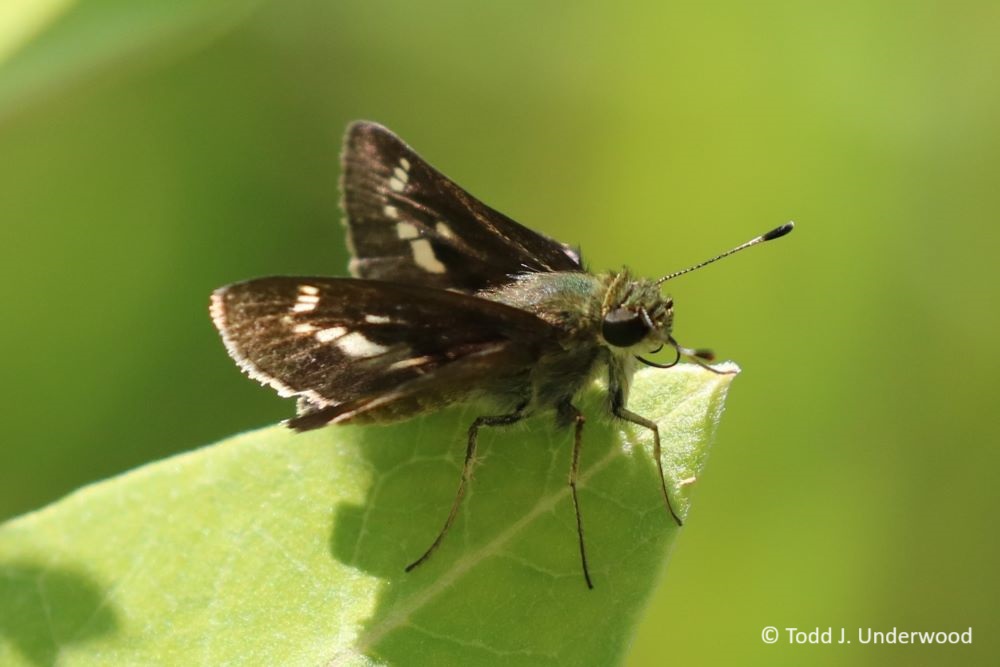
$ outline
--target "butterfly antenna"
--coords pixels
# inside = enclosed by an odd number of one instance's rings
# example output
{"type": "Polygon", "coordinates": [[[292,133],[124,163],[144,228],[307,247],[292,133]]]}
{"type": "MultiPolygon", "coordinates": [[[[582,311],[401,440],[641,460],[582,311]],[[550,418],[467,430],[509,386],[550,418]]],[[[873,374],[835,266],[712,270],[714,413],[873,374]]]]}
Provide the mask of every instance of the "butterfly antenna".
{"type": "Polygon", "coordinates": [[[670,274],[663,277],[656,281],[657,286],[658,285],[677,277],[693,271],[740,251],[763,242],[779,238],[791,232],[794,227],[794,222],[790,221],[766,233],[756,237],[740,245],[712,258],[682,270],[670,274]]]}

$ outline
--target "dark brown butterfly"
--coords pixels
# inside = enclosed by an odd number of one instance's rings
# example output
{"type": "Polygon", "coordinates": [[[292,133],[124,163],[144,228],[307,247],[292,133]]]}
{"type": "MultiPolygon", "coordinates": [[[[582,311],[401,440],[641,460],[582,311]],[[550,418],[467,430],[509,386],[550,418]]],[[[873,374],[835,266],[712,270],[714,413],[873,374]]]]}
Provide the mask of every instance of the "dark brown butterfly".
{"type": "Polygon", "coordinates": [[[791,222],[703,263],[656,280],[636,278],[627,271],[594,274],[586,271],[576,250],[522,226],[482,203],[435,169],[386,128],[370,122],[356,122],[347,129],[343,154],[342,190],[353,278],[305,277],[269,277],[228,285],[213,292],[210,312],[230,354],[249,376],[298,401],[297,416],[286,423],[298,431],[339,423],[382,422],[403,419],[459,401],[480,400],[494,408],[471,424],[460,485],[447,519],[429,548],[405,569],[409,571],[431,556],[457,515],[475,460],[478,430],[482,427],[508,425],[540,411],[553,411],[560,422],[575,429],[570,479],[586,585],[591,588],[576,483],[584,418],[572,400],[598,368],[607,373],[609,411],[618,418],[652,429],[664,503],[678,526],[682,522],[672,508],[662,468],[657,424],[626,409],[629,384],[639,362],[668,368],[684,357],[709,368],[710,352],[682,347],[671,336],[673,301],[659,292],[663,282],[747,247],[785,235],[794,227],[791,222]],[[642,358],[668,344],[676,351],[675,361],[661,365],[642,358]]]}

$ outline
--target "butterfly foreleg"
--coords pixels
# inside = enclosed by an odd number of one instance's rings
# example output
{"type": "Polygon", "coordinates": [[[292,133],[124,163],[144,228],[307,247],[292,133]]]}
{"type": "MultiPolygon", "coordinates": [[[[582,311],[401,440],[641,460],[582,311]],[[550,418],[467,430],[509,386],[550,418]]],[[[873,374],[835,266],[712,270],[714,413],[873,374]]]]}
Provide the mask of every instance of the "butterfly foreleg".
{"type": "Polygon", "coordinates": [[[574,444],[571,459],[571,466],[568,481],[571,491],[575,512],[581,561],[584,577],[588,588],[593,588],[588,566],[585,546],[582,519],[577,493],[577,485],[580,453],[581,449],[583,427],[586,420],[583,414],[567,400],[559,404],[559,416],[561,420],[574,424],[574,444]]]}
{"type": "Polygon", "coordinates": [[[661,455],[661,446],[659,430],[656,423],[629,410],[624,407],[620,392],[616,392],[615,399],[612,403],[612,411],[615,416],[625,421],[650,429],[654,437],[654,449],[653,453],[660,479],[662,492],[668,511],[678,526],[682,526],[682,521],[673,508],[667,490],[661,455]]]}
{"type": "Polygon", "coordinates": [[[527,402],[522,402],[513,412],[504,415],[486,416],[480,416],[469,426],[467,447],[458,489],[447,518],[441,530],[431,545],[418,559],[406,566],[405,571],[408,572],[427,560],[439,545],[450,528],[456,517],[470,479],[475,462],[479,428],[486,426],[503,426],[515,423],[524,418],[527,402]]]}

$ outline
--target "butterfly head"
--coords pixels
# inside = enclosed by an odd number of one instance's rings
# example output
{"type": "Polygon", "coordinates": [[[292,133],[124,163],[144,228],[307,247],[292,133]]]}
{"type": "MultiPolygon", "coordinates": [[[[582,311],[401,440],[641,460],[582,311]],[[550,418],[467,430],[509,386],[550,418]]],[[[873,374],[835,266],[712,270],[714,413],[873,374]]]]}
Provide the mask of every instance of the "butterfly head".
{"type": "Polygon", "coordinates": [[[669,368],[674,366],[684,357],[715,373],[727,373],[730,371],[719,371],[704,363],[714,359],[712,352],[705,349],[693,349],[682,346],[672,337],[673,311],[673,299],[660,293],[658,281],[633,280],[624,272],[614,277],[605,299],[605,306],[601,322],[601,337],[613,354],[625,358],[632,356],[641,363],[658,368],[669,368]],[[676,355],[673,361],[663,364],[646,359],[641,355],[657,352],[667,344],[675,350],[676,355]]]}
{"type": "Polygon", "coordinates": [[[631,279],[626,270],[614,277],[605,298],[601,323],[601,335],[605,343],[614,350],[633,353],[645,353],[657,349],[670,342],[670,334],[673,317],[673,302],[670,297],[661,295],[659,288],[653,281],[631,279]]]}

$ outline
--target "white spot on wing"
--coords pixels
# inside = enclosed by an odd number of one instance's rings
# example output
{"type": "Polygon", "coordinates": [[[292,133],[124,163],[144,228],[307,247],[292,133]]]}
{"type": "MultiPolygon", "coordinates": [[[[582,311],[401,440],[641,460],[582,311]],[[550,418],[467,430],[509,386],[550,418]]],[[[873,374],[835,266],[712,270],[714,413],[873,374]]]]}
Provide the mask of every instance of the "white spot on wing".
{"type": "Polygon", "coordinates": [[[293,333],[306,334],[316,331],[316,327],[309,323],[301,323],[293,326],[293,333]]]}
{"type": "Polygon", "coordinates": [[[398,179],[404,184],[408,183],[409,176],[406,170],[399,167],[395,167],[393,172],[394,176],[398,179]]]}
{"type": "Polygon", "coordinates": [[[352,332],[339,338],[337,342],[337,347],[348,356],[355,358],[362,358],[376,356],[386,352],[389,348],[370,341],[359,332],[352,332]]]}
{"type": "Polygon", "coordinates": [[[408,222],[398,222],[396,225],[396,231],[399,239],[404,240],[415,239],[419,237],[419,232],[416,226],[408,222]]]}
{"type": "Polygon", "coordinates": [[[442,221],[437,221],[435,228],[438,234],[442,236],[450,239],[454,239],[455,235],[451,229],[446,223],[442,221]]]}
{"type": "Polygon", "coordinates": [[[390,318],[385,316],[377,315],[372,315],[370,314],[365,316],[365,321],[372,324],[384,324],[390,322],[390,318]]]}
{"type": "Polygon", "coordinates": [[[399,163],[404,170],[409,171],[409,170],[411,166],[410,162],[404,157],[399,158],[399,163]]]}
{"type": "Polygon", "coordinates": [[[434,358],[430,356],[423,356],[402,360],[394,363],[389,366],[387,370],[391,371],[394,370],[398,370],[426,364],[434,358]]]}
{"type": "Polygon", "coordinates": [[[308,312],[314,310],[319,302],[320,298],[317,294],[319,290],[314,287],[306,285],[300,286],[296,301],[292,308],[293,312],[308,312]]]}
{"type": "Polygon", "coordinates": [[[393,191],[398,192],[404,191],[405,184],[403,181],[395,177],[389,178],[389,186],[393,191]]]}
{"type": "Polygon", "coordinates": [[[347,328],[337,326],[319,330],[315,336],[316,340],[323,343],[326,343],[340,338],[347,333],[347,328]]]}
{"type": "Polygon", "coordinates": [[[392,219],[398,219],[398,210],[395,206],[387,205],[383,207],[383,212],[386,217],[392,219]]]}
{"type": "Polygon", "coordinates": [[[446,268],[436,257],[430,242],[426,239],[416,239],[411,242],[411,248],[416,265],[428,272],[438,274],[445,273],[446,268]]]}

